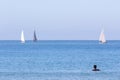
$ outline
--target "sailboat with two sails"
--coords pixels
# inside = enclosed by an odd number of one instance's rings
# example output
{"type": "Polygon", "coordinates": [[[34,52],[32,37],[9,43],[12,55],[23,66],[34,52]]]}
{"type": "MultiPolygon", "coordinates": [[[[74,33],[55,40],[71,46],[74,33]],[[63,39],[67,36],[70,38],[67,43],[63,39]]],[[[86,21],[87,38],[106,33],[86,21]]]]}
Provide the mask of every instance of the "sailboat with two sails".
{"type": "Polygon", "coordinates": [[[101,32],[99,39],[99,42],[102,43],[106,43],[105,35],[104,32],[104,28],[101,32]]]}

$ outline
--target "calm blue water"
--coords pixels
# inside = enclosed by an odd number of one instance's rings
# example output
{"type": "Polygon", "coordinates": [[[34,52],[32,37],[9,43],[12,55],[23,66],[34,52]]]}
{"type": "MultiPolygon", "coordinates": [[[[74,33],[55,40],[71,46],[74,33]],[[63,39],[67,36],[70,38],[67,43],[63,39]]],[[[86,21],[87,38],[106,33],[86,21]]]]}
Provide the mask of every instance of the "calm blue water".
{"type": "Polygon", "coordinates": [[[37,41],[39,42],[25,41],[27,42],[23,44],[18,41],[0,41],[0,80],[120,80],[120,41],[108,41],[108,43],[104,44],[99,44],[99,42],[97,41],[37,41]],[[93,72],[92,69],[92,68],[95,63],[101,71],[97,72],[93,72]]]}

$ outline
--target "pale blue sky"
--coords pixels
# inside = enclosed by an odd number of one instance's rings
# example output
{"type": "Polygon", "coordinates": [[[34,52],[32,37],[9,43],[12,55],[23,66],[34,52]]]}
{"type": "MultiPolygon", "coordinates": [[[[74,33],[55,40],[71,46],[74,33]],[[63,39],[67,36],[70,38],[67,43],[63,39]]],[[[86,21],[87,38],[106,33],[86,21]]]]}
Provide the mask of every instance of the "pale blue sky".
{"type": "Polygon", "coordinates": [[[86,40],[84,39],[91,40],[97,40],[101,31],[102,28],[106,29],[105,30],[106,39],[115,39],[119,40],[120,38],[119,33],[120,35],[120,0],[0,0],[0,40],[19,40],[20,38],[21,31],[23,28],[25,35],[25,39],[29,40],[33,38],[33,30],[36,29],[37,35],[37,37],[41,40],[86,40]]]}

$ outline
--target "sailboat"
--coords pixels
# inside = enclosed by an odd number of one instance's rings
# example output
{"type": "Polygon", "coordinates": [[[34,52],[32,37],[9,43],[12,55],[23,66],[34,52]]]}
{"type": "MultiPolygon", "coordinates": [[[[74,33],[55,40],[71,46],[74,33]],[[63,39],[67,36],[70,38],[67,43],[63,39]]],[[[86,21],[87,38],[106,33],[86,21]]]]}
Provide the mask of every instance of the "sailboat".
{"type": "Polygon", "coordinates": [[[99,42],[102,43],[106,43],[105,34],[104,35],[104,30],[102,30],[99,38],[99,42]]]}
{"type": "Polygon", "coordinates": [[[25,43],[24,32],[22,29],[21,36],[21,43],[25,43]]]}
{"type": "Polygon", "coordinates": [[[36,42],[37,40],[37,38],[35,30],[34,29],[33,41],[36,42]]]}

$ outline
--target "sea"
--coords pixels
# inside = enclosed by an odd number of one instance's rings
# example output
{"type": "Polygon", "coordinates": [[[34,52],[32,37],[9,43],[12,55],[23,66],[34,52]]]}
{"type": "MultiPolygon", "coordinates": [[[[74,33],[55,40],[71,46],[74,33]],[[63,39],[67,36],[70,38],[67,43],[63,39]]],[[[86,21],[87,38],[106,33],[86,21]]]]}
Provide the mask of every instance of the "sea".
{"type": "Polygon", "coordinates": [[[4,41],[0,41],[0,80],[120,80],[120,41],[114,40],[107,41],[107,43],[103,44],[99,43],[99,41],[95,40],[41,40],[36,42],[30,41],[29,40],[24,43],[19,42],[21,41],[15,40],[2,40],[4,41]],[[93,65],[97,65],[97,68],[101,70],[99,71],[92,71],[93,67],[93,65]]]}

